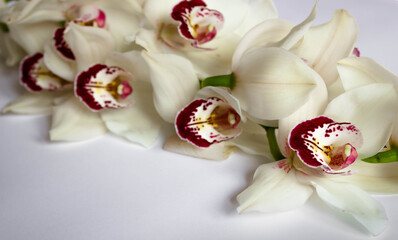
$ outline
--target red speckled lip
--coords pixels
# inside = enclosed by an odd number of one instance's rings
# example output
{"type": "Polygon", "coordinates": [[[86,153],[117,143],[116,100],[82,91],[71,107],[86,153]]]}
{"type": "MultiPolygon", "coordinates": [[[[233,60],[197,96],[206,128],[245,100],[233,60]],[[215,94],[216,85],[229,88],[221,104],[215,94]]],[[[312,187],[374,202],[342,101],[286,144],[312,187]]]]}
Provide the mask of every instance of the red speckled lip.
{"type": "Polygon", "coordinates": [[[240,134],[241,129],[237,127],[240,121],[240,117],[236,111],[223,100],[218,98],[213,97],[206,99],[199,99],[195,100],[177,114],[175,125],[178,134],[180,138],[189,142],[198,147],[206,148],[215,143],[217,143],[234,138],[240,134]],[[229,117],[232,115],[233,123],[229,123],[229,117]]]}
{"type": "Polygon", "coordinates": [[[317,118],[300,123],[290,132],[289,141],[290,147],[297,152],[299,157],[307,166],[315,168],[320,166],[326,173],[339,173],[335,171],[346,168],[355,161],[358,155],[356,151],[356,148],[362,145],[362,136],[358,129],[353,125],[349,123],[338,123],[327,117],[322,116],[317,118]]]}
{"type": "Polygon", "coordinates": [[[62,79],[51,72],[45,65],[43,59],[44,57],[42,53],[38,53],[27,57],[21,62],[20,69],[20,83],[28,90],[32,92],[49,91],[53,91],[61,89],[68,84],[62,79]]]}
{"type": "Polygon", "coordinates": [[[185,38],[190,39],[194,39],[194,38],[191,33],[190,33],[188,24],[186,23],[186,19],[194,7],[201,7],[199,6],[206,7],[206,3],[201,0],[193,0],[189,1],[185,0],[186,1],[182,1],[174,7],[171,16],[173,19],[180,22],[180,26],[179,27],[180,32],[185,38]]]}
{"type": "Polygon", "coordinates": [[[37,81],[35,77],[33,77],[34,73],[38,71],[38,69],[40,62],[43,58],[43,54],[41,53],[37,53],[35,54],[27,57],[21,62],[20,69],[20,81],[22,85],[26,87],[29,91],[35,92],[39,92],[43,90],[43,88],[37,84],[37,81]]]}
{"type": "Polygon", "coordinates": [[[130,97],[133,91],[133,90],[130,84],[133,80],[132,75],[118,67],[108,66],[101,64],[95,64],[86,71],[81,72],[77,77],[75,83],[75,95],[93,111],[98,111],[102,109],[114,109],[126,107],[133,103],[130,97]],[[122,80],[118,78],[122,76],[122,80]]]}
{"type": "Polygon", "coordinates": [[[201,0],[194,0],[190,1],[184,0],[186,1],[182,1],[173,8],[171,15],[172,18],[180,23],[178,29],[181,36],[189,40],[192,40],[191,44],[193,47],[200,48],[199,45],[211,41],[217,34],[218,30],[223,26],[224,18],[222,14],[216,10],[208,9],[206,3],[201,0]]]}

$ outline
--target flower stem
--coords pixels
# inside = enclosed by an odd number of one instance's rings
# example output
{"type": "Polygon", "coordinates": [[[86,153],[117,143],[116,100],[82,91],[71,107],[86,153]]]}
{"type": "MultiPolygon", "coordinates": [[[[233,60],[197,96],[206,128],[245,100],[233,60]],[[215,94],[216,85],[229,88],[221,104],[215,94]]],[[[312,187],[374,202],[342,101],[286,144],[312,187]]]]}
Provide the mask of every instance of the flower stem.
{"type": "Polygon", "coordinates": [[[231,89],[234,87],[235,82],[234,73],[227,75],[222,75],[210,77],[205,79],[200,82],[200,88],[203,88],[208,86],[223,87],[227,87],[231,89]]]}
{"type": "Polygon", "coordinates": [[[370,163],[382,163],[397,162],[398,160],[398,148],[391,148],[393,149],[384,152],[380,152],[373,156],[362,160],[363,161],[370,163]]]}
{"type": "Polygon", "coordinates": [[[266,131],[270,149],[272,155],[275,161],[277,161],[281,160],[285,158],[282,154],[280,150],[276,139],[276,135],[275,132],[276,128],[274,127],[269,127],[261,125],[266,131]]]}

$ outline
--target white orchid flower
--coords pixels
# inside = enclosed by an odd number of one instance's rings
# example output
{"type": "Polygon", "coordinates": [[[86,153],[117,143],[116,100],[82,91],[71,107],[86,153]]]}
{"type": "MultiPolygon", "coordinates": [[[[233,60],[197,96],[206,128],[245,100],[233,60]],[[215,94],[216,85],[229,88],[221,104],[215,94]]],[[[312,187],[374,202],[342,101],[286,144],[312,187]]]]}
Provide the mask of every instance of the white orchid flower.
{"type": "MultiPolygon", "coordinates": [[[[316,4],[310,15],[301,23],[295,26],[281,19],[273,19],[267,20],[255,27],[244,36],[235,51],[232,62],[232,70],[233,74],[229,75],[232,94],[240,100],[242,109],[253,119],[260,123],[269,124],[263,120],[278,120],[291,114],[306,103],[314,92],[315,87],[325,80],[327,87],[338,81],[336,64],[338,60],[351,55],[357,34],[357,28],[355,20],[344,10],[336,11],[330,23],[310,28],[315,18],[316,12],[316,4]],[[309,45],[318,46],[312,53],[309,45]],[[278,104],[278,108],[273,107],[278,104]],[[287,86],[282,88],[279,86],[287,86]]],[[[211,80],[205,79],[205,85],[214,85],[211,80]]]]}
{"type": "Polygon", "coordinates": [[[286,158],[281,161],[260,166],[255,173],[253,184],[238,196],[239,212],[249,211],[253,210],[267,212],[291,210],[304,204],[315,190],[320,198],[330,206],[338,211],[349,214],[366,228],[374,235],[381,233],[387,224],[387,217],[382,206],[374,200],[355,184],[362,187],[366,184],[357,184],[361,180],[368,184],[364,190],[373,190],[382,184],[386,193],[397,192],[397,174],[391,175],[385,175],[382,179],[374,176],[382,176],[382,171],[389,173],[388,166],[373,168],[360,160],[374,155],[382,149],[388,140],[391,132],[391,128],[397,114],[398,100],[397,94],[390,83],[376,83],[350,90],[339,96],[329,103],[322,116],[309,120],[306,114],[315,115],[320,111],[315,112],[311,105],[301,109],[302,113],[296,113],[280,121],[278,141],[279,146],[286,158]]]}
{"type": "Polygon", "coordinates": [[[53,32],[59,26],[60,22],[64,20],[63,12],[62,11],[64,4],[54,0],[51,1],[37,0],[31,1],[18,1],[1,9],[0,18],[0,22],[6,25],[9,32],[9,35],[15,43],[19,45],[28,55],[34,54],[38,52],[42,52],[44,43],[50,39],[51,39],[53,32]]]}
{"type": "Polygon", "coordinates": [[[164,147],[165,150],[195,157],[213,160],[222,160],[227,158],[235,148],[238,148],[246,153],[271,157],[268,150],[268,146],[267,135],[263,128],[246,118],[241,111],[239,101],[229,93],[228,89],[216,87],[205,87],[196,94],[195,99],[182,109],[180,110],[175,119],[175,126],[177,134],[179,138],[172,136],[166,143],[164,147]]]}
{"type": "Polygon", "coordinates": [[[190,60],[193,64],[198,74],[202,77],[207,77],[212,75],[225,74],[230,71],[232,54],[241,36],[259,22],[269,18],[276,17],[276,12],[272,2],[267,0],[254,1],[240,0],[227,1],[211,0],[169,0],[160,2],[153,0],[147,0],[144,6],[144,13],[148,22],[147,27],[142,29],[134,39],[138,44],[145,48],[148,52],[169,53],[180,55],[190,60]]]}

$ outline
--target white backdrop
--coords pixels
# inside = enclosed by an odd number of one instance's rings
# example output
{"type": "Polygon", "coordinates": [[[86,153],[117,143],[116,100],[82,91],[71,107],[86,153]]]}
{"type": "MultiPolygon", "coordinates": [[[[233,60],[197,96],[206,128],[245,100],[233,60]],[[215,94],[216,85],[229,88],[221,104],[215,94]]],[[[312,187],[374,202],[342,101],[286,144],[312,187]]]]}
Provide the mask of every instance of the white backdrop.
{"type": "MultiPolygon", "coordinates": [[[[50,143],[48,139],[50,120],[49,116],[31,116],[3,115],[0,120],[0,240],[69,240],[186,239],[330,239],[365,239],[369,237],[359,224],[349,224],[345,216],[336,215],[315,196],[303,207],[293,211],[268,215],[257,213],[238,215],[236,211],[237,203],[234,197],[250,183],[255,168],[264,161],[258,157],[236,154],[223,162],[214,162],[176,155],[161,150],[163,138],[148,150],[109,135],[84,143],[50,143]]],[[[398,2],[393,0],[320,0],[316,24],[328,21],[335,9],[345,8],[357,18],[360,29],[358,46],[363,56],[370,56],[394,72],[398,74],[398,2]]],[[[314,4],[314,0],[274,0],[281,17],[297,23],[306,17],[314,4]]],[[[16,81],[17,75],[14,70],[2,70],[0,81],[0,109],[24,91],[16,81]]],[[[383,234],[375,239],[393,239],[398,236],[398,196],[375,196],[385,207],[390,219],[389,227],[383,234]]]]}

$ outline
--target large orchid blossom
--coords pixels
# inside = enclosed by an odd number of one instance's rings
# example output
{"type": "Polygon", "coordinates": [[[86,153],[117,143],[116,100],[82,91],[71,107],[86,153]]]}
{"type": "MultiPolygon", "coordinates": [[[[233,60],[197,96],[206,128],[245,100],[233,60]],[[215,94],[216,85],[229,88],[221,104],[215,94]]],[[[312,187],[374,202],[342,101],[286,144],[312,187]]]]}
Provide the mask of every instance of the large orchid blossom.
{"type": "MultiPolygon", "coordinates": [[[[336,11],[331,21],[326,24],[311,28],[311,24],[315,20],[316,10],[316,5],[309,16],[303,22],[296,26],[286,21],[279,19],[270,19],[256,26],[243,37],[236,49],[232,61],[232,73],[229,77],[232,94],[239,99],[243,111],[258,122],[268,125],[272,124],[269,120],[278,120],[291,114],[306,103],[317,90],[315,90],[321,82],[325,82],[328,87],[338,81],[336,64],[338,60],[351,55],[357,35],[357,28],[355,20],[344,10],[336,11]],[[320,46],[313,53],[308,46],[320,46]]],[[[205,85],[213,85],[210,77],[204,81],[205,85]]],[[[329,96],[338,95],[333,93],[329,96]]]]}
{"type": "MultiPolygon", "coordinates": [[[[393,123],[397,115],[397,94],[390,83],[376,83],[350,90],[332,100],[323,112],[315,111],[313,107],[316,103],[316,99],[312,99],[295,113],[279,121],[278,144],[286,159],[281,161],[260,166],[255,173],[253,184],[238,196],[239,212],[254,210],[267,212],[291,210],[304,204],[315,190],[320,198],[328,205],[337,210],[350,215],[375,235],[379,234],[386,227],[387,219],[384,208],[362,190],[373,191],[380,185],[386,185],[378,191],[388,193],[397,191],[397,176],[389,175],[379,179],[376,171],[388,171],[389,165],[374,168],[368,163],[361,162],[361,159],[374,155],[380,151],[388,141],[393,123]],[[358,184],[362,180],[367,184],[358,184]],[[315,117],[319,114],[325,115],[321,117],[315,117]]],[[[343,82],[353,80],[345,76],[341,76],[343,82]]]]}
{"type": "Polygon", "coordinates": [[[148,22],[146,28],[142,28],[138,34],[133,39],[140,45],[150,52],[178,54],[190,60],[194,65],[196,71],[202,77],[206,77],[219,74],[226,74],[230,69],[232,54],[241,36],[257,23],[269,18],[276,17],[276,12],[272,2],[268,0],[264,1],[230,0],[226,1],[214,0],[169,0],[160,2],[155,0],[147,0],[144,6],[144,13],[148,22]]]}

